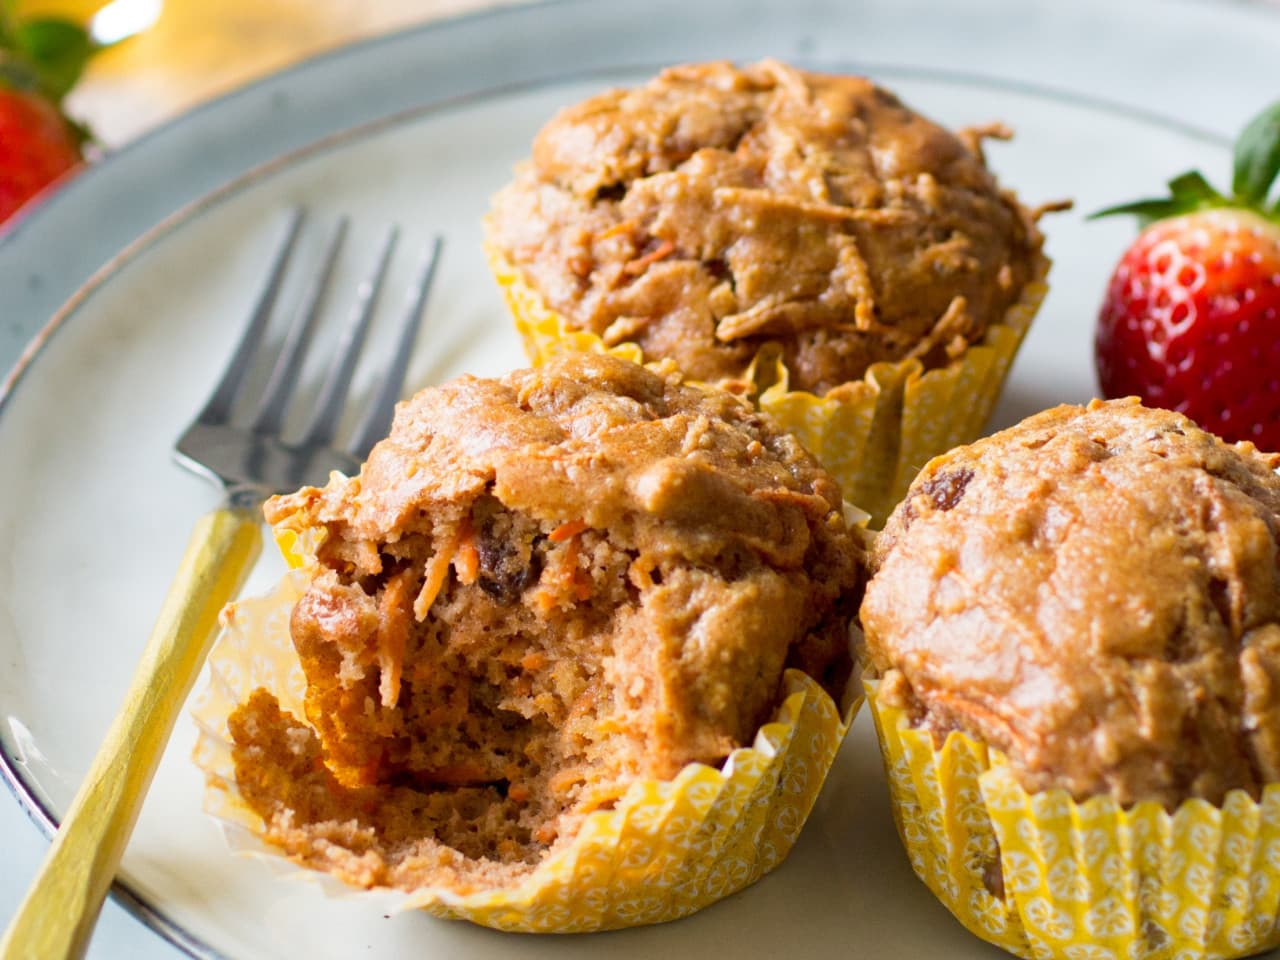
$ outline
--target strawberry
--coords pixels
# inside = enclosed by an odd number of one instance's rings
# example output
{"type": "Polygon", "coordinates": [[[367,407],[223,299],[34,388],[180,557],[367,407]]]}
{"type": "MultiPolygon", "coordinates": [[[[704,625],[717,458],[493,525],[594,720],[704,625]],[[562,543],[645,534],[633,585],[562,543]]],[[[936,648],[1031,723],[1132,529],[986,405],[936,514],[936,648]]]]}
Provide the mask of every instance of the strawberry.
{"type": "Polygon", "coordinates": [[[29,199],[58,178],[79,166],[82,161],[80,143],[55,106],[47,100],[36,95],[12,90],[0,89],[0,221],[4,221],[29,199]]]}
{"type": "Polygon", "coordinates": [[[1280,451],[1280,202],[1267,200],[1280,170],[1280,103],[1274,104],[1249,123],[1236,143],[1232,196],[1223,196],[1195,171],[1171,179],[1169,197],[1121,205],[1093,215],[1135,214],[1144,228],[1122,257],[1110,280],[1099,316],[1095,352],[1100,387],[1106,397],[1137,395],[1149,404],[1183,412],[1205,428],[1231,441],[1250,440],[1264,450],[1280,451]]]}
{"type": "Polygon", "coordinates": [[[64,97],[79,78],[90,56],[98,49],[84,29],[75,24],[55,18],[16,19],[11,0],[0,0],[0,224],[9,218],[31,198],[81,165],[88,131],[65,116],[60,108],[64,97]]]}

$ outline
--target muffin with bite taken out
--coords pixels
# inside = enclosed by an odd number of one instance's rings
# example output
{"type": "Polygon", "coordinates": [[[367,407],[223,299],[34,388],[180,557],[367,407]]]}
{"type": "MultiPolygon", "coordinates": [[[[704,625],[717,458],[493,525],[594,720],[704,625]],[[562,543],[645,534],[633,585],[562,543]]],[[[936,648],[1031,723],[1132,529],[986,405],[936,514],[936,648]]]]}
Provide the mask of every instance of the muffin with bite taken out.
{"type": "MultiPolygon", "coordinates": [[[[463,377],[402,403],[390,436],[375,447],[359,475],[271,500],[266,512],[278,533],[300,536],[310,556],[281,644],[306,679],[300,696],[280,682],[244,692],[225,725],[237,802],[256,816],[257,833],[287,856],[356,885],[404,890],[415,905],[511,930],[603,929],[680,917],[753,881],[786,856],[848,724],[841,711],[853,672],[849,638],[864,576],[861,540],[846,522],[838,486],[800,445],[736,396],[697,388],[615,357],[580,355],[492,380],[463,377]]],[[[262,614],[231,612],[232,632],[253,633],[262,614]]]]}

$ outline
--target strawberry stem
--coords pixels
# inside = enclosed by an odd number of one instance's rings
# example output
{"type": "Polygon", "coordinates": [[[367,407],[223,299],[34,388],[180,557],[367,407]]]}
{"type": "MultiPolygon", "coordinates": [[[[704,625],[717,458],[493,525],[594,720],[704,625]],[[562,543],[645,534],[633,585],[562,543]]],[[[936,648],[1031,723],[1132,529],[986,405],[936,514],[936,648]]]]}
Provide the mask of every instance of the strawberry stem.
{"type": "Polygon", "coordinates": [[[1280,100],[1256,115],[1244,129],[1236,143],[1234,157],[1233,192],[1240,203],[1259,209],[1263,207],[1280,170],[1280,100]]]}
{"type": "Polygon", "coordinates": [[[13,0],[0,0],[0,49],[7,49],[12,46],[15,20],[13,5],[13,0]]]}
{"type": "Polygon", "coordinates": [[[59,104],[79,79],[97,48],[85,29],[77,24],[57,18],[36,18],[19,23],[13,35],[13,47],[34,69],[39,81],[41,94],[59,104]]]}
{"type": "MultiPolygon", "coordinates": [[[[51,103],[61,111],[62,101],[79,80],[91,57],[101,49],[83,26],[64,19],[49,17],[20,18],[16,13],[15,0],[0,0],[0,90],[13,90],[37,96],[51,103]]],[[[90,137],[86,128],[67,120],[76,139],[82,143],[90,137]]]]}
{"type": "Polygon", "coordinates": [[[1168,180],[1169,196],[1164,198],[1150,198],[1107,208],[1090,215],[1088,219],[1095,219],[1107,216],[1124,214],[1137,216],[1141,224],[1145,226],[1157,220],[1205,209],[1225,206],[1229,202],[1212,187],[1198,171],[1189,171],[1168,180]]]}
{"type": "Polygon", "coordinates": [[[1189,171],[1170,180],[1168,184],[1172,197],[1184,204],[1198,207],[1222,205],[1224,199],[1206,180],[1198,171],[1189,171]]]}
{"type": "Polygon", "coordinates": [[[1280,221],[1280,196],[1268,209],[1267,199],[1280,173],[1280,100],[1257,114],[1245,127],[1235,143],[1232,198],[1225,197],[1213,188],[1198,171],[1190,171],[1169,180],[1169,197],[1146,199],[1110,207],[1091,214],[1088,219],[1124,214],[1135,215],[1143,227],[1157,220],[1217,207],[1241,207],[1253,210],[1271,219],[1280,221]]]}

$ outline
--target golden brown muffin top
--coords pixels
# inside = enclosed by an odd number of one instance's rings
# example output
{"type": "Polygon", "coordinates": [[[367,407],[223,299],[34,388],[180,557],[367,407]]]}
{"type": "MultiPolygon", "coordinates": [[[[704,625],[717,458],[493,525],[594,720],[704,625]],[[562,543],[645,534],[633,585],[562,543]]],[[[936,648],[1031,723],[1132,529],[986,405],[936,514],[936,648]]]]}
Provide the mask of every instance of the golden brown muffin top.
{"type": "MultiPolygon", "coordinates": [[[[398,407],[390,437],[376,445],[358,478],[335,477],[324,489],[308,488],[267,502],[267,520],[284,528],[325,530],[318,558],[347,582],[376,585],[408,538],[426,536],[443,559],[481,500],[487,498],[541,526],[544,538],[602,535],[611,551],[633,556],[633,622],[614,624],[620,635],[641,632],[645,643],[627,655],[616,641],[615,657],[657,674],[668,695],[669,754],[680,759],[714,757],[729,740],[742,746],[775,698],[785,661],[811,674],[839,699],[851,669],[848,632],[865,577],[861,540],[846,527],[838,485],[799,444],[739,398],[682,384],[627,361],[600,355],[568,355],[535,370],[518,370],[498,380],[466,376],[421,392],[398,407]]],[[[421,597],[412,604],[421,622],[432,602],[421,597]]],[[[602,622],[622,615],[601,610],[602,622]]]]}
{"type": "Polygon", "coordinates": [[[862,610],[869,659],[885,677],[884,693],[937,735],[959,729],[1005,751],[1026,789],[1065,788],[1078,799],[1107,792],[1124,805],[1151,799],[1171,807],[1192,796],[1217,802],[1234,787],[1257,795],[1262,785],[1280,780],[1280,481],[1280,455],[1262,455],[1249,444],[1229,446],[1182,416],[1127,400],[1056,408],[929,463],[890,519],[874,550],[873,575],[862,610]]]}
{"type": "Polygon", "coordinates": [[[509,508],[551,522],[581,520],[632,546],[696,560],[718,555],[731,543],[747,547],[778,568],[798,568],[814,539],[832,527],[844,538],[839,486],[791,435],[781,432],[748,405],[729,394],[683,385],[675,374],[665,377],[632,363],[603,355],[566,356],[538,369],[515,371],[498,380],[464,376],[421,393],[398,406],[390,437],[376,445],[359,476],[271,500],[266,509],[269,522],[279,522],[299,510],[345,526],[348,537],[380,542],[416,524],[422,512],[473,499],[488,490],[509,508]]]}
{"type": "Polygon", "coordinates": [[[802,72],[773,60],[742,68],[721,62],[670,68],[641,88],[610,91],[562,111],[535,137],[532,160],[517,168],[515,181],[496,196],[488,222],[489,240],[573,326],[596,332],[609,344],[635,340],[650,358],[669,358],[696,380],[740,378],[762,347],[776,344],[789,366],[793,388],[822,392],[863,376],[871,363],[916,356],[928,366],[943,365],[1000,320],[1041,265],[1041,239],[1028,212],[997,187],[981,156],[979,132],[959,137],[928,121],[864,78],[802,72]]]}

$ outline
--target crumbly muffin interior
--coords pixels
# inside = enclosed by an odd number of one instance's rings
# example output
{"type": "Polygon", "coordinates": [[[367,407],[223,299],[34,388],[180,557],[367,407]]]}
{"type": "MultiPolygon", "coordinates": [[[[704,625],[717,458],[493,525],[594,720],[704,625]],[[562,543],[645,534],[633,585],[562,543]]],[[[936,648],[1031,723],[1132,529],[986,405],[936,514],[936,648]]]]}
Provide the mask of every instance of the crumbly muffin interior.
{"type": "Polygon", "coordinates": [[[1146,409],[1133,400],[1054,409],[929,463],[877,542],[862,618],[870,661],[884,676],[881,695],[906,708],[939,739],[959,729],[1004,751],[1028,791],[1063,787],[1079,799],[1107,793],[1125,805],[1151,799],[1171,808],[1193,796],[1216,802],[1237,787],[1257,797],[1263,785],[1280,779],[1280,456],[1224,443],[1174,412],[1146,409]]]}
{"type": "Polygon", "coordinates": [[[715,763],[746,742],[773,708],[784,666],[803,668],[839,697],[851,669],[847,629],[860,589],[860,546],[843,525],[837,488],[799,447],[734,398],[705,394],[612,358],[578,357],[494,382],[466,377],[403,404],[391,437],[376,449],[359,477],[273,500],[268,513],[279,526],[323,533],[314,581],[291,615],[291,633],[306,676],[306,718],[287,717],[264,692],[239,709],[232,722],[240,790],[268,824],[268,837],[296,857],[363,885],[476,887],[509,885],[533,868],[557,842],[570,840],[590,811],[610,808],[635,779],[671,777],[689,762],[715,763]]]}
{"type": "Polygon", "coordinates": [[[670,68],[640,88],[610,91],[560,112],[536,137],[531,158],[495,198],[487,224],[489,241],[571,325],[599,334],[608,345],[634,340],[650,359],[668,358],[693,378],[711,382],[739,378],[762,349],[779,351],[788,365],[792,387],[821,393],[862,377],[872,363],[918,357],[928,367],[944,365],[1001,319],[1042,264],[1034,217],[997,186],[981,155],[981,135],[1005,133],[997,128],[952,135],[863,78],[809,73],[767,61],[743,68],[717,63],[670,68]]]}

